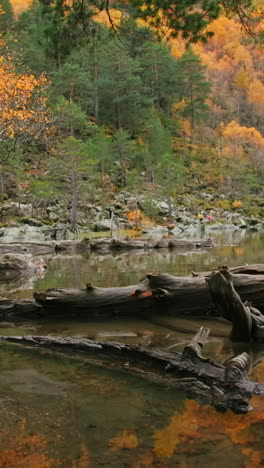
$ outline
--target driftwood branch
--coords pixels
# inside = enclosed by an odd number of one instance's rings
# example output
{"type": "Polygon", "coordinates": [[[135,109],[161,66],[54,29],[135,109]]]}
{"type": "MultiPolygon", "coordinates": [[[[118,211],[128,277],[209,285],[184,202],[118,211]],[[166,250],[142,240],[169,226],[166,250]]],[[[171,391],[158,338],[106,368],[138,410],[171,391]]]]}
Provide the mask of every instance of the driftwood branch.
{"type": "Polygon", "coordinates": [[[135,373],[145,378],[161,382],[186,392],[188,397],[197,399],[203,403],[210,404],[222,411],[229,409],[237,413],[246,413],[252,409],[246,400],[253,395],[264,395],[264,385],[251,381],[247,376],[249,356],[245,353],[231,360],[224,366],[202,356],[202,348],[208,337],[209,331],[201,327],[191,343],[187,345],[182,353],[168,353],[140,345],[128,345],[121,343],[106,342],[68,337],[36,336],[26,336],[22,337],[14,336],[0,336],[0,342],[10,342],[33,347],[38,349],[45,348],[62,351],[74,352],[78,351],[102,360],[104,366],[106,359],[115,363],[115,367],[122,368],[125,372],[135,373]]]}
{"type": "Polygon", "coordinates": [[[231,341],[239,341],[244,342],[253,340],[254,341],[264,341],[264,317],[259,310],[252,306],[252,303],[248,302],[243,302],[241,298],[234,287],[235,277],[227,268],[222,267],[219,272],[213,272],[206,280],[210,293],[212,299],[219,314],[220,315],[232,322],[232,329],[230,337],[231,341]]]}

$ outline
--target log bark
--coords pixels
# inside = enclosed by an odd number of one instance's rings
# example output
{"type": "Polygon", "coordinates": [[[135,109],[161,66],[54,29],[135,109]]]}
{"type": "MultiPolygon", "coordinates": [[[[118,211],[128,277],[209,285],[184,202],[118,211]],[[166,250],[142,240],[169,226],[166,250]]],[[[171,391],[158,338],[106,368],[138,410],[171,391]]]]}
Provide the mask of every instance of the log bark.
{"type": "Polygon", "coordinates": [[[244,353],[230,360],[224,366],[202,356],[203,347],[208,338],[209,330],[201,327],[191,342],[184,348],[183,353],[169,353],[139,345],[127,345],[119,343],[96,341],[67,337],[35,336],[10,336],[0,336],[0,342],[10,342],[40,348],[65,350],[72,352],[80,351],[103,361],[105,366],[105,359],[115,362],[115,367],[120,367],[127,372],[136,373],[145,378],[156,381],[160,381],[186,392],[188,397],[197,399],[203,403],[211,404],[221,411],[230,409],[236,413],[246,413],[252,409],[246,400],[255,394],[264,396],[264,385],[250,380],[247,375],[249,367],[249,356],[244,353]]]}

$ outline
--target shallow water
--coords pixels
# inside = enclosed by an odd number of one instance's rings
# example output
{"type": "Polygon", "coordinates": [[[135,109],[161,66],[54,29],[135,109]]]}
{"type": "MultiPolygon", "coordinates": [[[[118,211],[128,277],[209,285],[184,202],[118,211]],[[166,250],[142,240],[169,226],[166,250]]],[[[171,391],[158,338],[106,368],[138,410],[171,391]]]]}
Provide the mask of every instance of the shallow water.
{"type": "MultiPolygon", "coordinates": [[[[61,354],[54,355],[40,350],[23,349],[15,345],[1,345],[0,366],[0,412],[1,416],[0,449],[0,468],[45,468],[49,467],[82,468],[97,466],[142,468],[147,467],[167,468],[182,467],[260,467],[264,462],[263,438],[264,434],[264,398],[254,397],[251,401],[254,410],[247,415],[220,414],[215,409],[185,398],[181,392],[170,389],[165,385],[149,382],[108,365],[87,358],[82,354],[69,355],[61,354]]],[[[33,279],[17,286],[13,283],[0,285],[7,295],[19,297],[31,297],[33,290],[43,290],[49,287],[83,287],[88,281],[100,286],[136,284],[146,271],[158,271],[181,275],[189,274],[193,270],[200,271],[213,269],[222,264],[233,266],[249,263],[263,263],[264,238],[261,234],[241,232],[230,239],[230,233],[216,239],[217,246],[210,252],[170,252],[166,250],[144,253],[125,253],[113,255],[57,256],[46,259],[49,268],[45,277],[33,279]]],[[[232,346],[228,339],[230,327],[227,323],[214,319],[195,319],[152,316],[152,320],[112,319],[85,321],[68,320],[63,322],[49,321],[21,323],[0,330],[0,334],[45,334],[83,336],[92,338],[144,344],[166,350],[181,351],[200,325],[211,327],[211,334],[205,348],[205,355],[221,362],[245,350],[249,352],[255,365],[253,375],[256,380],[264,382],[264,344],[246,348],[242,345],[232,346]]]]}

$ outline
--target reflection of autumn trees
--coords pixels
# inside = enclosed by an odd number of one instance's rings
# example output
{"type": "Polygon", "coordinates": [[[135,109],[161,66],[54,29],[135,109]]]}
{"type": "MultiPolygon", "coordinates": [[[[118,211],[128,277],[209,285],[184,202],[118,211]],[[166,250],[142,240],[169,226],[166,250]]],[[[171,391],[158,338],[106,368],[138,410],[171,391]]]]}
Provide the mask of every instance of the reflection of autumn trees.
{"type": "Polygon", "coordinates": [[[264,422],[263,401],[258,397],[254,397],[254,407],[258,408],[247,415],[236,415],[230,412],[224,414],[217,412],[214,408],[207,406],[202,406],[198,403],[192,400],[186,400],[183,413],[172,417],[168,426],[154,434],[154,453],[161,457],[172,457],[174,453],[182,453],[182,449],[186,453],[191,453],[199,450],[199,441],[208,442],[213,440],[222,435],[226,436],[232,442],[240,447],[241,452],[247,459],[247,467],[255,467],[260,466],[262,458],[260,451],[254,449],[254,433],[252,430],[252,425],[264,422]]]}
{"type": "Polygon", "coordinates": [[[86,446],[82,444],[81,449],[81,453],[79,459],[75,461],[73,461],[72,466],[71,468],[88,468],[90,465],[90,458],[88,450],[86,446]]]}
{"type": "Polygon", "coordinates": [[[136,448],[138,445],[138,440],[137,436],[134,431],[130,430],[125,430],[120,433],[120,434],[113,438],[109,441],[109,445],[111,448],[111,450],[116,451],[124,448],[129,449],[136,448]]]}
{"type": "Polygon", "coordinates": [[[5,468],[9,467],[16,468],[54,468],[60,465],[59,461],[48,457],[46,450],[47,443],[45,438],[42,434],[36,433],[28,433],[26,426],[26,420],[22,419],[17,425],[14,432],[10,433],[4,428],[1,435],[1,440],[2,444],[5,448],[0,451],[0,468],[5,468]]]}

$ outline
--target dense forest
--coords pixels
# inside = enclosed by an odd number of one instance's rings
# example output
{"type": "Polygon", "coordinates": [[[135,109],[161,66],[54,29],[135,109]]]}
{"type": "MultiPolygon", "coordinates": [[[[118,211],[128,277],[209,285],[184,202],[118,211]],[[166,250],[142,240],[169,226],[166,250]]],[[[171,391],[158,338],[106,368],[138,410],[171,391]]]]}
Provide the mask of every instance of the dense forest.
{"type": "MultiPolygon", "coordinates": [[[[141,208],[147,217],[155,217],[155,209],[152,205],[152,198],[159,197],[170,204],[174,200],[183,200],[189,193],[194,199],[195,209],[211,207],[207,197],[202,203],[200,194],[222,194],[212,203],[223,209],[244,204],[263,195],[264,151],[264,80],[263,23],[256,21],[254,34],[248,34],[236,10],[226,15],[212,9],[209,29],[202,35],[199,30],[205,25],[189,24],[186,19],[180,35],[175,32],[175,24],[170,21],[165,32],[158,28],[159,21],[143,17],[136,19],[132,9],[100,9],[75,1],[71,5],[63,1],[33,1],[30,5],[19,1],[1,0],[0,28],[1,32],[0,93],[1,110],[0,175],[0,197],[2,201],[11,200],[36,204],[56,198],[71,210],[71,223],[76,226],[78,207],[81,203],[97,203],[103,206],[111,201],[117,193],[126,190],[136,198],[141,194],[145,195],[141,208]]],[[[252,15],[256,17],[261,7],[261,2],[255,1],[252,15]]]]}

